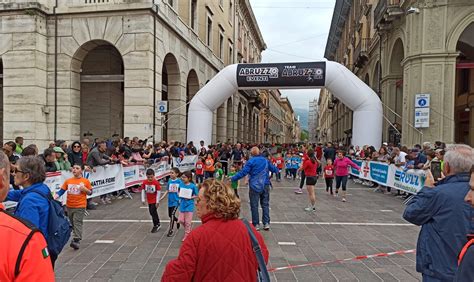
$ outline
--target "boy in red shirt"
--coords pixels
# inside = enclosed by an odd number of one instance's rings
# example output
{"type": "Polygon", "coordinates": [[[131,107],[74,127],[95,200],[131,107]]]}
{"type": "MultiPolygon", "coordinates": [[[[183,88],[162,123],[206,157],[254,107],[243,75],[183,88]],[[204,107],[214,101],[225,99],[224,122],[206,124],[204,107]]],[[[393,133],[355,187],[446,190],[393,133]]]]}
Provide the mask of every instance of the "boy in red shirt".
{"type": "Polygon", "coordinates": [[[196,184],[203,183],[204,177],[204,162],[202,158],[199,158],[196,164],[196,184]]]}
{"type": "Polygon", "coordinates": [[[324,177],[326,184],[326,192],[330,191],[330,194],[333,195],[333,190],[332,185],[333,187],[334,171],[334,167],[331,159],[328,159],[327,162],[326,166],[324,168],[324,177]]]}
{"type": "Polygon", "coordinates": [[[142,203],[145,204],[145,193],[146,195],[146,200],[148,204],[150,214],[152,218],[153,223],[153,227],[150,233],[156,233],[161,227],[157,209],[159,207],[159,203],[161,192],[161,187],[159,182],[155,178],[155,173],[153,169],[148,169],[146,172],[147,179],[143,181],[142,186],[141,184],[142,194],[141,192],[142,203]]]}
{"type": "Polygon", "coordinates": [[[277,182],[280,182],[281,180],[281,172],[283,168],[285,163],[284,158],[280,155],[282,154],[277,154],[277,158],[275,160],[275,164],[278,169],[277,178],[277,182]]]}

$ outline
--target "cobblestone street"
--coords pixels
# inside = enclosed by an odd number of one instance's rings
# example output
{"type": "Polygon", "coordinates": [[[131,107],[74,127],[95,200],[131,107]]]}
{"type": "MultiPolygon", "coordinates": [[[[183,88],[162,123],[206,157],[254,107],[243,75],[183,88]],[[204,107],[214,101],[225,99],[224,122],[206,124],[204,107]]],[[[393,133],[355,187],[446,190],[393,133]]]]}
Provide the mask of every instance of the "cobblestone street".
{"type": "MultiPolygon", "coordinates": [[[[415,248],[419,228],[409,224],[401,218],[404,206],[403,199],[380,193],[374,193],[373,189],[349,182],[348,202],[344,203],[326,193],[320,179],[317,186],[317,213],[310,213],[303,211],[307,201],[306,194],[298,195],[293,193],[294,181],[284,180],[276,185],[271,194],[271,231],[260,231],[264,236],[270,252],[269,268],[337,260],[402,250],[410,250],[415,248]]],[[[159,281],[167,262],[177,256],[183,234],[182,230],[172,238],[166,237],[166,230],[168,226],[166,205],[160,206],[159,213],[162,220],[162,228],[157,234],[150,233],[152,225],[146,207],[142,206],[138,194],[134,194],[134,199],[114,200],[110,206],[99,205],[97,210],[92,210],[85,220],[84,239],[78,252],[68,247],[62,252],[56,266],[57,281],[159,281]]],[[[271,274],[274,281],[417,281],[422,277],[415,272],[415,254],[406,254],[339,262],[273,271],[271,274]]],[[[250,218],[247,192],[247,188],[239,188],[243,199],[243,216],[250,218]]]]}

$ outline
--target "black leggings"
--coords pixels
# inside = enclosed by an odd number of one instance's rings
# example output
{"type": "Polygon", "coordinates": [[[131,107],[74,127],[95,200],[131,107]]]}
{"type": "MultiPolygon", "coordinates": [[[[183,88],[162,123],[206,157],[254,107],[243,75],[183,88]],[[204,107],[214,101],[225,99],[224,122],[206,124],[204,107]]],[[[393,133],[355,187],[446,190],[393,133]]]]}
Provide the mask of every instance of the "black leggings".
{"type": "Polygon", "coordinates": [[[341,186],[342,183],[342,190],[345,191],[346,191],[346,186],[348,178],[347,174],[346,176],[336,176],[336,190],[338,190],[341,186]]]}
{"type": "Polygon", "coordinates": [[[326,186],[326,191],[329,191],[329,189],[332,194],[333,190],[333,178],[325,178],[326,186]]]}
{"type": "Polygon", "coordinates": [[[305,183],[306,177],[304,171],[301,171],[301,179],[300,183],[299,188],[302,189],[305,183]]]}

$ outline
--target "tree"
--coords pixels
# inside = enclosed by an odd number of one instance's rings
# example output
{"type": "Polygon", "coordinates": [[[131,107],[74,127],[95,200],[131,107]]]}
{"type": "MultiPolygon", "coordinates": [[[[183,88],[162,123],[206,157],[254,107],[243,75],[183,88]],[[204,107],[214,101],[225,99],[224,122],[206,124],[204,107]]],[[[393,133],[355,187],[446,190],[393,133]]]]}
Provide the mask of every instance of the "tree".
{"type": "Polygon", "coordinates": [[[300,134],[300,141],[306,141],[308,140],[309,132],[306,130],[302,130],[300,134]]]}

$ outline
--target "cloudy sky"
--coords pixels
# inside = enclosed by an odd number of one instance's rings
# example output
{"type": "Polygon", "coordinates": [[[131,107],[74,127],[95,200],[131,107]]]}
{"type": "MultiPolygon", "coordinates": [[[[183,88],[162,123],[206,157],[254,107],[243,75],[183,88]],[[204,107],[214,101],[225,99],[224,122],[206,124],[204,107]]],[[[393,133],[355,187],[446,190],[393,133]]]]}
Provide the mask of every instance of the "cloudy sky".
{"type": "MultiPolygon", "coordinates": [[[[262,62],[268,63],[275,62],[294,62],[317,61],[322,60],[324,56],[324,52],[329,31],[335,0],[250,0],[255,15],[268,49],[262,53],[262,62]]],[[[288,96],[294,108],[308,108],[309,101],[319,96],[319,90],[281,90],[283,96],[288,96]]]]}

